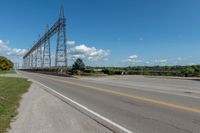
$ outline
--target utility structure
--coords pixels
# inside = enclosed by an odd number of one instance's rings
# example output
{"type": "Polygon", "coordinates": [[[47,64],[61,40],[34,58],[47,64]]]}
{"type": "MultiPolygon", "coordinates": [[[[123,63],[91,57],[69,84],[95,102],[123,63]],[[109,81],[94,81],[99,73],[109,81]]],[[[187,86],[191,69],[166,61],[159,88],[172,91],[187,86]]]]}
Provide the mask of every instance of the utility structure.
{"type": "Polygon", "coordinates": [[[67,54],[66,35],[66,19],[64,15],[64,9],[62,6],[60,9],[60,14],[59,18],[54,25],[50,28],[49,29],[47,25],[47,30],[43,36],[39,37],[39,39],[27,52],[23,57],[23,69],[35,69],[39,70],[50,69],[55,69],[61,71],[65,70],[67,67],[67,54]],[[52,65],[51,60],[51,51],[50,38],[55,35],[56,33],[57,35],[55,61],[55,65],[52,65]]]}

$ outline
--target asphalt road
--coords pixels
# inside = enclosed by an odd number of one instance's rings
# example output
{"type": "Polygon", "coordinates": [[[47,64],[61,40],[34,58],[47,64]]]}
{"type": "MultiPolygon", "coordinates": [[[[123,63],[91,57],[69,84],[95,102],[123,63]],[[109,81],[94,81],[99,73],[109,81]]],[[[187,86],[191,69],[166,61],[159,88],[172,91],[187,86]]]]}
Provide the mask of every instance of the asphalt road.
{"type": "MultiPolygon", "coordinates": [[[[159,79],[140,77],[135,77],[93,78],[77,79],[47,75],[24,72],[19,72],[29,78],[39,82],[46,86],[86,107],[96,113],[101,115],[131,132],[136,133],[200,133],[200,98],[199,94],[200,90],[200,82],[196,81],[172,79],[159,79]]],[[[108,128],[116,132],[123,132],[111,123],[107,123],[102,119],[95,116],[83,109],[72,104],[76,108],[84,114],[102,124],[108,128]]],[[[70,102],[65,99],[61,99],[70,102]]]]}

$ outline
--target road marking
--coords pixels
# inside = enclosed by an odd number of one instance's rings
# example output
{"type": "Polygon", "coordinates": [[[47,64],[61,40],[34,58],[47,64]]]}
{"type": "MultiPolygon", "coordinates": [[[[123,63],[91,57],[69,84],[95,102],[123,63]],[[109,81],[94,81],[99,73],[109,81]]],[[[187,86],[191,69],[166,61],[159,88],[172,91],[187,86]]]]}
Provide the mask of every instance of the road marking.
{"type": "MultiPolygon", "coordinates": [[[[163,101],[157,100],[152,99],[140,96],[132,95],[125,93],[111,90],[100,88],[93,86],[85,85],[78,83],[76,83],[64,80],[55,79],[48,77],[44,77],[55,81],[62,82],[63,82],[77,86],[84,87],[91,89],[96,90],[103,92],[108,92],[106,93],[114,94],[130,98],[139,100],[148,102],[156,104],[158,104],[174,108],[187,111],[196,113],[200,113],[200,110],[198,109],[192,108],[185,106],[175,104],[163,101]]],[[[39,77],[43,77],[45,76],[41,76],[39,77]]]]}
{"type": "Polygon", "coordinates": [[[48,89],[54,93],[69,101],[79,107],[83,109],[97,117],[116,127],[117,128],[126,133],[135,133],[131,131],[118,124],[107,118],[99,114],[83,105],[82,105],[79,103],[73,100],[62,94],[47,86],[33,79],[30,79],[33,81],[38,84],[39,84],[44,87],[48,89]]]}

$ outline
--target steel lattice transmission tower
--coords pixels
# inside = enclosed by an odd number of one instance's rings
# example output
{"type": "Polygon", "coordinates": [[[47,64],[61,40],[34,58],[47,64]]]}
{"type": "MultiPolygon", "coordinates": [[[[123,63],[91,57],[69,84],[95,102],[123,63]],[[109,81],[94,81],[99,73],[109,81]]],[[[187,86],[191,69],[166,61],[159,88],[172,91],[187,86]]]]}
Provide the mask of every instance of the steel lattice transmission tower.
{"type": "Polygon", "coordinates": [[[63,5],[60,10],[60,14],[59,18],[52,26],[52,27],[47,29],[47,30],[39,39],[27,52],[23,57],[24,64],[24,68],[27,69],[40,69],[42,70],[47,69],[56,70],[64,72],[66,70],[67,66],[67,54],[66,35],[66,20],[64,14],[64,10],[63,5]],[[50,38],[55,35],[56,33],[57,35],[56,53],[55,58],[55,68],[51,63],[51,53],[50,38]]]}
{"type": "Polygon", "coordinates": [[[60,23],[57,34],[57,40],[56,53],[55,62],[55,66],[59,68],[61,67],[62,68],[67,67],[67,53],[66,38],[66,23],[65,25],[66,20],[64,16],[64,9],[62,5],[60,11],[59,23],[60,23]]]}
{"type": "MultiPolygon", "coordinates": [[[[46,67],[50,68],[51,66],[51,56],[50,45],[50,41],[49,37],[47,37],[44,43],[43,50],[42,54],[43,53],[42,67],[46,67]]],[[[47,24],[47,26],[47,32],[49,29],[47,24]]]]}
{"type": "Polygon", "coordinates": [[[37,66],[38,68],[42,68],[43,61],[42,58],[43,58],[42,51],[42,46],[39,46],[37,49],[37,66]]]}
{"type": "MultiPolygon", "coordinates": [[[[42,68],[43,60],[42,61],[43,57],[42,44],[40,47],[39,45],[36,49],[37,53],[37,68],[42,68]]],[[[38,36],[39,38],[38,41],[40,39],[40,35],[38,36]]]]}

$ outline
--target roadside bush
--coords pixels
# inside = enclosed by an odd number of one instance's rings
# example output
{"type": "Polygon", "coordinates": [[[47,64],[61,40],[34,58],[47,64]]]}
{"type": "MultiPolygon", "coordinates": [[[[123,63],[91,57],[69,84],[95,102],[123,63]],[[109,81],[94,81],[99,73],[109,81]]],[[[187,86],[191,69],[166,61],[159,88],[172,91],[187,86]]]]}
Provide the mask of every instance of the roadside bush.
{"type": "Polygon", "coordinates": [[[2,56],[0,56],[0,71],[11,70],[9,69],[13,68],[13,64],[12,61],[11,61],[8,59],[2,56]]]}
{"type": "Polygon", "coordinates": [[[93,69],[85,69],[84,72],[87,73],[94,73],[93,69]]]}
{"type": "Polygon", "coordinates": [[[103,70],[104,74],[113,75],[115,74],[115,71],[111,69],[105,69],[103,70]]]}
{"type": "Polygon", "coordinates": [[[126,74],[131,75],[139,75],[141,73],[138,71],[132,70],[128,70],[126,73],[126,74]]]}
{"type": "Polygon", "coordinates": [[[115,75],[120,75],[124,72],[120,70],[115,70],[115,75]]]}

